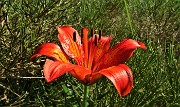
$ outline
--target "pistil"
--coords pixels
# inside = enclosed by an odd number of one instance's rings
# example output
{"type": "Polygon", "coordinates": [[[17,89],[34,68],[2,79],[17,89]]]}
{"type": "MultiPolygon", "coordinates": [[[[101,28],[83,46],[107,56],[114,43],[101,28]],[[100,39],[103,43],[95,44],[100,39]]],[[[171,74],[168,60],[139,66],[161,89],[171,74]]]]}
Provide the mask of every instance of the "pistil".
{"type": "Polygon", "coordinates": [[[88,65],[88,29],[86,28],[82,28],[82,42],[84,50],[84,66],[87,67],[88,65]]]}

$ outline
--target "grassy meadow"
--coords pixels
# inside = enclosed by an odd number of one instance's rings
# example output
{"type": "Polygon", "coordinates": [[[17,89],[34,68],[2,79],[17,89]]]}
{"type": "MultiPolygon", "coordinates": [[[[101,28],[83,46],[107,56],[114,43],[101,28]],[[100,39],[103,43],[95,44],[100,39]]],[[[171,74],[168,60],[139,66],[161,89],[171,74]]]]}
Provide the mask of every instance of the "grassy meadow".
{"type": "Polygon", "coordinates": [[[124,38],[131,38],[143,42],[147,46],[147,50],[137,49],[131,59],[126,63],[132,70],[134,77],[134,85],[132,91],[126,97],[120,97],[117,92],[113,84],[107,78],[103,78],[99,81],[89,87],[89,92],[87,102],[88,107],[180,107],[180,59],[179,55],[180,51],[180,1],[178,0],[96,0],[1,0],[0,3],[0,106],[5,107],[9,106],[18,107],[24,106],[41,107],[81,107],[83,96],[83,85],[72,76],[70,74],[66,74],[51,83],[46,84],[42,71],[45,59],[45,57],[38,58],[36,62],[30,62],[30,58],[37,47],[43,43],[52,42],[60,44],[57,38],[57,33],[56,26],[70,25],[80,32],[82,27],[95,28],[98,32],[99,28],[103,31],[103,35],[112,35],[113,39],[111,44],[112,46],[124,38]]]}

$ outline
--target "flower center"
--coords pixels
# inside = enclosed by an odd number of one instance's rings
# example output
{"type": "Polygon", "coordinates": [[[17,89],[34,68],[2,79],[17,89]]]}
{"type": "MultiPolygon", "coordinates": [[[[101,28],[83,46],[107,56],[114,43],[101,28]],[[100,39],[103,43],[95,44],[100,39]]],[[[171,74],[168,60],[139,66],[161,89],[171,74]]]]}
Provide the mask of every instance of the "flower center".
{"type": "MultiPolygon", "coordinates": [[[[95,53],[96,53],[96,48],[97,50],[98,43],[101,39],[102,34],[102,30],[99,30],[98,34],[94,34],[94,30],[92,27],[91,32],[91,34],[90,35],[92,39],[90,43],[88,43],[88,29],[86,28],[82,28],[81,35],[82,33],[81,42],[83,47],[82,47],[84,51],[84,56],[83,63],[84,61],[84,66],[90,69],[91,69],[95,53]]],[[[73,39],[75,43],[77,40],[76,36],[76,32],[73,33],[73,39]]]]}

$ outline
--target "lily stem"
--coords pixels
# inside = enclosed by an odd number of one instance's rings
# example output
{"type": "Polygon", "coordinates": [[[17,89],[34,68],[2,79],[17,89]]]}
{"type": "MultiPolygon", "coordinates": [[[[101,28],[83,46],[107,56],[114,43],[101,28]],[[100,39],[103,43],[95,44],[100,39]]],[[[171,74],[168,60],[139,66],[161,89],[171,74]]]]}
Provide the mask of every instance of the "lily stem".
{"type": "Polygon", "coordinates": [[[88,91],[88,86],[86,85],[84,85],[84,94],[83,103],[83,107],[87,107],[87,101],[88,93],[89,89],[88,91]]]}

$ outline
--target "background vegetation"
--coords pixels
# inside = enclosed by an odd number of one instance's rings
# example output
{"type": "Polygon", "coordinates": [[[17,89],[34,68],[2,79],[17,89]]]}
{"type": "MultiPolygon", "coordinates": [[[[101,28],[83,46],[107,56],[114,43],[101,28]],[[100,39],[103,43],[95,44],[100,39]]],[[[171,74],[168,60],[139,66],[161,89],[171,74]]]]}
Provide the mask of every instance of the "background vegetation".
{"type": "Polygon", "coordinates": [[[134,86],[130,94],[125,97],[120,97],[111,82],[105,78],[102,79],[97,83],[91,86],[88,99],[88,105],[98,107],[102,106],[115,107],[136,107],[143,106],[147,107],[151,106],[156,107],[180,107],[180,63],[179,59],[180,47],[179,29],[180,21],[180,12],[179,8],[180,4],[179,0],[113,0],[109,1],[103,0],[39,0],[1,0],[0,3],[0,106],[59,106],[76,107],[80,106],[82,102],[83,86],[78,81],[68,74],[61,77],[48,85],[43,78],[42,69],[44,58],[39,58],[36,63],[29,62],[34,50],[41,44],[49,41],[58,43],[56,25],[71,25],[79,31],[84,27],[102,29],[104,35],[112,35],[113,37],[112,45],[124,38],[132,38],[144,42],[148,49],[145,51],[138,49],[133,56],[127,63],[133,72],[135,80],[134,86]]]}

